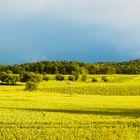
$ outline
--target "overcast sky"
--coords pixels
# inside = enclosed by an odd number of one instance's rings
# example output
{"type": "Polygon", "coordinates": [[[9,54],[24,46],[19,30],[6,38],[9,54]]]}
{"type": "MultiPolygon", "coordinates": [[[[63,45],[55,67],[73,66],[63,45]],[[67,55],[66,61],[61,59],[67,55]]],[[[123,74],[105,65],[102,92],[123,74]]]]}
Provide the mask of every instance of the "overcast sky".
{"type": "Polygon", "coordinates": [[[30,61],[35,61],[48,59],[51,60],[75,60],[88,62],[103,61],[121,61],[139,58],[140,56],[140,7],[140,0],[71,0],[4,0],[0,0],[0,63],[5,64],[22,63],[30,61]]]}

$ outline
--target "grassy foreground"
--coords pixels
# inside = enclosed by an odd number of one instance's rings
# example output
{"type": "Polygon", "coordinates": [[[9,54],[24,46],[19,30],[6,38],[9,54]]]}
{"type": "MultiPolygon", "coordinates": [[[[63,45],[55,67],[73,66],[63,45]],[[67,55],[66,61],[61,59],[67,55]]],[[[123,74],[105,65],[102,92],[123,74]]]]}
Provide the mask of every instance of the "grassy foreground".
{"type": "Polygon", "coordinates": [[[133,140],[140,139],[140,97],[120,96],[110,96],[74,95],[59,94],[41,93],[38,92],[30,94],[32,93],[21,92],[21,93],[0,94],[0,137],[3,139],[96,139],[109,139],[111,140],[116,139],[133,140]]]}
{"type": "Polygon", "coordinates": [[[39,87],[39,91],[33,92],[27,92],[23,91],[25,85],[9,86],[0,86],[0,139],[26,139],[40,139],[42,140],[47,139],[51,140],[52,139],[76,139],[83,140],[81,139],[104,140],[140,140],[140,96],[138,96],[140,91],[140,76],[110,76],[110,83],[97,82],[99,83],[92,83],[89,81],[85,82],[81,82],[69,83],[66,81],[60,82],[56,81],[42,82],[39,87]],[[122,87],[124,87],[122,92],[122,87]],[[121,92],[121,94],[117,93],[121,92]],[[134,88],[131,90],[129,89],[134,88]],[[114,96],[107,96],[112,95],[114,96]]]}

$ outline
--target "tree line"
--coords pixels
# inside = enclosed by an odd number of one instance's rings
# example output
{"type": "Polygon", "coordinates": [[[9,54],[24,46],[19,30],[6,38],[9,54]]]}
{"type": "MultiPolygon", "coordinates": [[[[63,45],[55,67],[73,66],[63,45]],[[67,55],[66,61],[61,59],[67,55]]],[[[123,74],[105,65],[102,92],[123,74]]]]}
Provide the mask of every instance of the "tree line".
{"type": "Polygon", "coordinates": [[[92,63],[88,63],[73,61],[43,61],[27,63],[22,64],[8,65],[0,65],[0,72],[3,72],[17,74],[21,74],[26,72],[30,72],[44,74],[62,74],[64,75],[69,74],[69,75],[74,73],[72,72],[77,72],[81,74],[140,74],[140,59],[138,59],[136,60],[124,62],[104,62],[92,63]]]}

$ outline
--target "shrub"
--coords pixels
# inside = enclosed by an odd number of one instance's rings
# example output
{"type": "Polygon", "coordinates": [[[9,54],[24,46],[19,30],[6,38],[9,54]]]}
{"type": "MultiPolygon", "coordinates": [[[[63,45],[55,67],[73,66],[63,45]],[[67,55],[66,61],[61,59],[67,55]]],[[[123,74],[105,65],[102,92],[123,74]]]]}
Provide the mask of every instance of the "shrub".
{"type": "Polygon", "coordinates": [[[43,80],[43,76],[39,74],[38,74],[27,72],[23,73],[20,75],[20,81],[23,82],[28,82],[29,81],[34,82],[38,83],[36,82],[41,82],[43,80]]]}
{"type": "Polygon", "coordinates": [[[45,76],[44,75],[43,80],[48,81],[50,80],[50,77],[49,76],[45,76]]]}
{"type": "Polygon", "coordinates": [[[73,71],[72,73],[75,78],[75,82],[76,81],[79,79],[79,75],[80,75],[79,71],[73,71]]]}
{"type": "Polygon", "coordinates": [[[18,75],[10,74],[5,74],[3,73],[0,78],[0,80],[4,83],[8,84],[9,85],[15,85],[17,81],[18,83],[19,80],[19,76],[18,75]]]}
{"type": "Polygon", "coordinates": [[[34,82],[29,81],[25,83],[27,84],[26,85],[25,90],[32,91],[36,91],[38,88],[38,84],[34,82]]]}
{"type": "Polygon", "coordinates": [[[75,77],[72,75],[70,75],[68,79],[68,80],[73,81],[75,81],[75,77]]]}
{"type": "Polygon", "coordinates": [[[37,83],[42,81],[43,80],[43,76],[40,74],[34,74],[32,81],[32,82],[36,82],[37,83]]]}
{"type": "Polygon", "coordinates": [[[62,81],[66,78],[62,75],[56,75],[56,80],[61,81],[62,81]]]}
{"type": "Polygon", "coordinates": [[[102,80],[105,82],[108,82],[109,80],[106,76],[102,76],[102,80]]]}
{"type": "Polygon", "coordinates": [[[95,78],[92,78],[92,82],[97,82],[98,81],[97,78],[93,77],[95,78]]]}
{"type": "Polygon", "coordinates": [[[21,74],[20,75],[20,81],[22,82],[26,82],[30,80],[31,78],[31,74],[29,72],[25,72],[21,74]]]}
{"type": "Polygon", "coordinates": [[[82,77],[82,81],[86,81],[87,77],[87,75],[83,75],[82,77]]]}

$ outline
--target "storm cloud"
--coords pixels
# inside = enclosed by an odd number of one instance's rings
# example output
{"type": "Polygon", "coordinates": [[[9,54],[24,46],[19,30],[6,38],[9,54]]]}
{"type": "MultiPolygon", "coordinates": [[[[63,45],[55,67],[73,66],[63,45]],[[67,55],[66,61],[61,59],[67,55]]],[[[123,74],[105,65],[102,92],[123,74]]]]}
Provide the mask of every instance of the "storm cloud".
{"type": "Polygon", "coordinates": [[[133,59],[140,57],[140,43],[139,39],[140,35],[140,26],[139,28],[140,20],[139,16],[140,10],[139,8],[140,4],[140,0],[114,0],[116,1],[108,0],[73,0],[69,1],[63,0],[18,0],[5,0],[0,2],[0,58],[0,63],[10,64],[11,63],[22,63],[28,61],[34,61],[46,59],[55,60],[75,60],[91,62],[98,61],[121,61],[133,59]]]}

